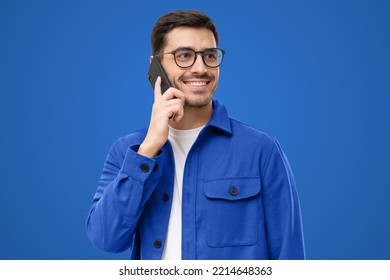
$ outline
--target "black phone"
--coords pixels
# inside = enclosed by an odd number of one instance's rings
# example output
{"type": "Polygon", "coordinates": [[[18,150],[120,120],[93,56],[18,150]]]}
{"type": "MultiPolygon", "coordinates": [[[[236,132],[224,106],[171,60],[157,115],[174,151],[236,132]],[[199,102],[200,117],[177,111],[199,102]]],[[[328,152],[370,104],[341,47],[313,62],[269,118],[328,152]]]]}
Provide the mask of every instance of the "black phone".
{"type": "Polygon", "coordinates": [[[162,95],[168,88],[172,87],[172,86],[166,73],[158,57],[153,57],[152,62],[151,60],[150,66],[148,72],[148,78],[150,82],[153,89],[154,91],[155,82],[160,75],[161,79],[161,89],[162,95]]]}

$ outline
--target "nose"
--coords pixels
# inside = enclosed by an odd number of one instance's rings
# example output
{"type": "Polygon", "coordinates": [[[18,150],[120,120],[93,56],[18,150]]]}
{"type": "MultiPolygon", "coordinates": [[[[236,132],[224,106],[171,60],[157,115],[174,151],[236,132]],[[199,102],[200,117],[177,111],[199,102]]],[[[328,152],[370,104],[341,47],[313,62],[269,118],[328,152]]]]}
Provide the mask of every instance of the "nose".
{"type": "Polygon", "coordinates": [[[195,73],[202,74],[206,72],[207,71],[207,67],[204,63],[202,55],[202,53],[197,53],[197,58],[194,63],[190,70],[191,73],[195,73]]]}

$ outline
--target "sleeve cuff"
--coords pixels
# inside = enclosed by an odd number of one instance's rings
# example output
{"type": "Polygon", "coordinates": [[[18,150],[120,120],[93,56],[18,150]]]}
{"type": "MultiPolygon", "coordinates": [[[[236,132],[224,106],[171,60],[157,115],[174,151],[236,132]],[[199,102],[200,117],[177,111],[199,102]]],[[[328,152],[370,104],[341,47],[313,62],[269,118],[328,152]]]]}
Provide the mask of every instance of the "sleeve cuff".
{"type": "Polygon", "coordinates": [[[144,182],[152,175],[158,175],[160,172],[159,163],[161,160],[162,154],[161,150],[156,158],[151,158],[138,154],[138,150],[140,145],[134,145],[129,147],[125,156],[122,166],[119,173],[120,173],[122,178],[132,177],[134,179],[139,181],[144,182]]]}

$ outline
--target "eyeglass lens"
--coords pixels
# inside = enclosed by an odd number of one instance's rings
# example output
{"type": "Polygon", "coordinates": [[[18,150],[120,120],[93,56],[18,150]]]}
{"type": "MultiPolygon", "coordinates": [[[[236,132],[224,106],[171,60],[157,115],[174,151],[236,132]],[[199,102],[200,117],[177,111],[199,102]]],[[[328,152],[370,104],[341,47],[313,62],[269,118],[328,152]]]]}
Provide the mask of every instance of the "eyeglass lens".
{"type": "Polygon", "coordinates": [[[216,48],[206,49],[204,51],[200,52],[195,52],[194,50],[187,48],[182,48],[184,49],[180,49],[176,50],[174,56],[175,56],[175,60],[178,66],[183,67],[188,67],[192,66],[195,62],[197,55],[197,53],[202,53],[202,57],[205,64],[210,67],[218,67],[222,62],[223,57],[223,53],[222,50],[216,48]]]}

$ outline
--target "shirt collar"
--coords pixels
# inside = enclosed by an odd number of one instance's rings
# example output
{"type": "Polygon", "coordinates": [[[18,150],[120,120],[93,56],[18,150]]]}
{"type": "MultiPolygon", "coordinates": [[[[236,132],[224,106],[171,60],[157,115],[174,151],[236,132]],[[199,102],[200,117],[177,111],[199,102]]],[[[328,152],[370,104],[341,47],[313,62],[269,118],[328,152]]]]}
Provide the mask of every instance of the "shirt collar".
{"type": "Polygon", "coordinates": [[[214,127],[223,131],[229,134],[232,134],[231,125],[227,110],[226,109],[224,105],[219,101],[215,99],[212,100],[213,109],[213,113],[209,122],[206,126],[207,127],[214,127]]]}

